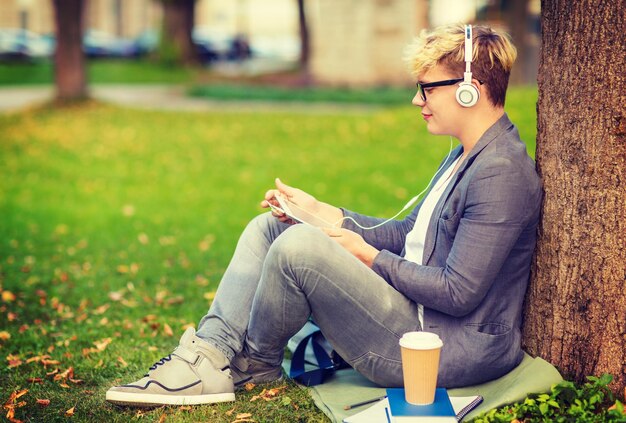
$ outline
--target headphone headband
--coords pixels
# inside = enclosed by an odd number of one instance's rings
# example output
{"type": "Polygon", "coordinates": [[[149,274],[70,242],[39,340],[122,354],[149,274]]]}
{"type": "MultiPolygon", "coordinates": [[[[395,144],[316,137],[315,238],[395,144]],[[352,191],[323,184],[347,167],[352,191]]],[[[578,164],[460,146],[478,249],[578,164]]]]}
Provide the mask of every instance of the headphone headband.
{"type": "Polygon", "coordinates": [[[456,98],[458,103],[464,107],[471,107],[475,105],[480,97],[480,93],[477,87],[472,84],[472,80],[471,63],[473,59],[473,40],[472,25],[465,25],[464,32],[464,44],[465,42],[464,59],[466,64],[466,68],[462,82],[456,92],[456,98]]]}
{"type": "Polygon", "coordinates": [[[466,65],[466,70],[464,76],[464,82],[471,83],[472,78],[471,67],[471,63],[473,60],[473,40],[472,25],[465,25],[465,31],[464,29],[465,37],[465,49],[464,58],[466,65]]]}

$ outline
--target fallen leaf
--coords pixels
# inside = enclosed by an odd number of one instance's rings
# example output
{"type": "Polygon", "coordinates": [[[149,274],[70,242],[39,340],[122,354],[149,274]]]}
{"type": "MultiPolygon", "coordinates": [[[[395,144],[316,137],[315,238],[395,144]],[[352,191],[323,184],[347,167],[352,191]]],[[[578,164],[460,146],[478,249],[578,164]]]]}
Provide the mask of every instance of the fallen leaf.
{"type": "Polygon", "coordinates": [[[98,341],[94,341],[93,343],[98,351],[100,352],[105,350],[110,343],[112,342],[112,338],[105,338],[103,339],[98,341]]]}
{"type": "Polygon", "coordinates": [[[159,421],[159,423],[163,423],[165,420],[167,415],[164,413],[160,416],[159,421]]]}
{"type": "Polygon", "coordinates": [[[53,380],[56,381],[63,381],[68,379],[69,378],[73,378],[74,374],[74,370],[73,367],[69,367],[68,369],[63,372],[54,375],[53,380]]]}
{"type": "Polygon", "coordinates": [[[235,409],[236,408],[233,408],[229,410],[224,413],[228,416],[230,416],[234,413],[235,409]]]}
{"type": "Polygon", "coordinates": [[[280,393],[280,392],[284,390],[288,387],[286,385],[281,387],[269,389],[263,389],[263,391],[258,395],[253,396],[250,401],[252,402],[257,400],[258,399],[262,399],[266,401],[271,401],[275,399],[280,393]]]}
{"type": "Polygon", "coordinates": [[[211,291],[213,292],[208,292],[203,295],[204,298],[209,301],[213,301],[215,297],[216,293],[215,291],[211,291]]]}
{"type": "Polygon", "coordinates": [[[0,341],[5,341],[11,338],[11,336],[9,332],[5,331],[0,331],[0,341]]]}
{"type": "MultiPolygon", "coordinates": [[[[118,265],[116,268],[117,272],[121,274],[125,274],[129,272],[129,270],[130,270],[128,265],[122,264],[124,265],[118,265]]],[[[115,293],[118,294],[120,293],[115,293]]]]}
{"type": "Polygon", "coordinates": [[[19,391],[13,391],[3,406],[3,408],[7,410],[6,418],[13,423],[22,423],[22,421],[14,418],[15,413],[15,409],[25,406],[27,403],[24,401],[16,402],[16,400],[27,393],[28,393],[28,389],[24,389],[19,391]]]}
{"type": "Polygon", "coordinates": [[[107,311],[110,307],[110,304],[106,303],[101,306],[97,307],[93,312],[93,314],[98,315],[102,314],[107,311]]]}
{"type": "Polygon", "coordinates": [[[149,239],[148,235],[144,233],[140,233],[138,236],[138,239],[141,244],[145,245],[149,243],[149,239]]]}
{"type": "Polygon", "coordinates": [[[184,297],[181,295],[177,296],[176,296],[168,298],[165,302],[168,305],[182,304],[184,301],[184,297]]]}
{"type": "Polygon", "coordinates": [[[123,367],[127,367],[128,365],[128,363],[120,356],[118,356],[117,360],[122,366],[123,367]]]}
{"type": "Polygon", "coordinates": [[[135,208],[133,205],[129,204],[125,205],[124,205],[122,209],[122,214],[126,217],[130,217],[134,215],[135,213],[135,208]]]}
{"type": "Polygon", "coordinates": [[[48,354],[44,355],[40,355],[31,357],[26,360],[27,365],[28,364],[34,362],[39,362],[45,359],[49,359],[50,357],[50,355],[46,355],[48,354]]]}
{"type": "MultiPolygon", "coordinates": [[[[108,296],[110,300],[115,301],[120,301],[123,297],[123,293],[118,291],[113,291],[108,293],[108,296]]],[[[117,267],[118,274],[119,273],[128,273],[128,266],[122,265],[121,265],[117,267]]]]}
{"type": "Polygon", "coordinates": [[[65,412],[65,416],[67,417],[70,417],[74,415],[75,413],[75,407],[73,407],[69,409],[65,412]]]}
{"type": "Polygon", "coordinates": [[[236,415],[236,420],[233,421],[233,423],[234,423],[255,422],[255,420],[251,419],[252,415],[251,413],[241,413],[236,415]]]}
{"type": "Polygon", "coordinates": [[[34,378],[29,378],[28,377],[27,382],[32,383],[43,383],[43,379],[42,378],[38,378],[32,377],[34,378]]]}
{"type": "Polygon", "coordinates": [[[11,302],[16,300],[16,296],[10,291],[2,291],[2,294],[1,294],[3,302],[11,302]]]}
{"type": "Polygon", "coordinates": [[[8,362],[8,368],[14,368],[19,366],[23,363],[21,359],[18,355],[9,354],[6,358],[8,362]]]}
{"type": "Polygon", "coordinates": [[[166,323],[165,323],[163,327],[164,334],[167,336],[171,337],[174,335],[173,331],[170,326],[166,323]]]}
{"type": "Polygon", "coordinates": [[[27,393],[28,393],[29,390],[27,389],[22,389],[22,390],[14,392],[15,396],[13,397],[16,399],[21,397],[27,393]]]}
{"type": "Polygon", "coordinates": [[[255,388],[256,385],[253,383],[249,382],[244,385],[244,389],[247,391],[249,391],[255,388]]]}
{"type": "Polygon", "coordinates": [[[43,408],[46,407],[50,405],[50,400],[48,399],[37,399],[35,403],[43,408]]]}
{"type": "Polygon", "coordinates": [[[50,365],[57,365],[61,363],[57,360],[52,360],[44,359],[40,361],[44,367],[45,368],[50,365]]]}

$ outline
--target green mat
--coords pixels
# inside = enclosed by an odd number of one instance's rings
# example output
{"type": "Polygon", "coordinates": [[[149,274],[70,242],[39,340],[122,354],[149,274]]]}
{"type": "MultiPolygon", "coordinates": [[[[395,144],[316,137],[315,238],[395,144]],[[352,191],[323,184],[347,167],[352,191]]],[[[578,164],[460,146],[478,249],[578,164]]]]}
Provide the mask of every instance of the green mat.
{"type": "MultiPolygon", "coordinates": [[[[462,396],[481,395],[484,399],[480,405],[465,417],[465,421],[475,417],[481,413],[503,405],[523,400],[530,393],[548,392],[553,385],[562,381],[562,377],[553,365],[540,358],[533,358],[526,354],[518,367],[502,377],[483,384],[463,388],[449,389],[449,396],[462,396]]],[[[375,398],[385,395],[385,389],[374,384],[352,369],[345,369],[337,372],[324,384],[309,388],[316,405],[334,422],[339,423],[346,417],[357,413],[370,406],[367,405],[346,411],[344,406],[375,398]]],[[[289,363],[285,362],[284,367],[288,370],[289,363]]]]}

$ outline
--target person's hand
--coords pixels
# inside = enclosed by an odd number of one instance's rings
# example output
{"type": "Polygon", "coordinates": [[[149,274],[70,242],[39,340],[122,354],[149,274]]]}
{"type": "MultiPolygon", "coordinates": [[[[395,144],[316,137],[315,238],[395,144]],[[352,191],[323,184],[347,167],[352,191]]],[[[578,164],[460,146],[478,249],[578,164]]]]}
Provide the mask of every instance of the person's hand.
{"type": "MultiPolygon", "coordinates": [[[[270,207],[270,204],[276,207],[281,207],[276,199],[276,195],[281,195],[297,207],[308,211],[313,214],[316,213],[319,208],[319,202],[311,195],[299,189],[286,185],[278,178],[275,179],[276,189],[271,189],[267,191],[264,198],[261,202],[261,207],[266,208],[270,207]]],[[[296,222],[284,214],[272,208],[272,214],[277,217],[280,221],[292,224],[296,222]]]]}
{"type": "Polygon", "coordinates": [[[358,234],[345,228],[321,228],[330,238],[334,240],[369,267],[371,267],[373,262],[379,251],[371,245],[367,244],[363,238],[358,234]]]}

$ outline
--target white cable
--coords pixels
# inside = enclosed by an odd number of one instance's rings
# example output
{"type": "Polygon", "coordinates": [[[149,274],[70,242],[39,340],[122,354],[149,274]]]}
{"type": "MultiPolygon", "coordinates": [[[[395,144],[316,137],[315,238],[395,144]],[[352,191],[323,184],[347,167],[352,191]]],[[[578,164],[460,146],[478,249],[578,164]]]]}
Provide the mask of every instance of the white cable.
{"type": "MultiPolygon", "coordinates": [[[[345,220],[350,220],[358,227],[364,230],[370,230],[375,229],[393,220],[412,206],[419,198],[423,194],[428,190],[431,184],[440,171],[442,170],[450,157],[453,145],[452,137],[450,137],[450,146],[448,154],[428,183],[424,190],[408,201],[406,205],[395,215],[376,225],[369,227],[365,227],[358,223],[355,219],[350,216],[344,216],[333,224],[316,215],[316,218],[333,227],[337,227],[337,225],[345,220]]],[[[295,204],[291,202],[290,207],[293,206],[309,214],[309,212],[295,204]]]]}

